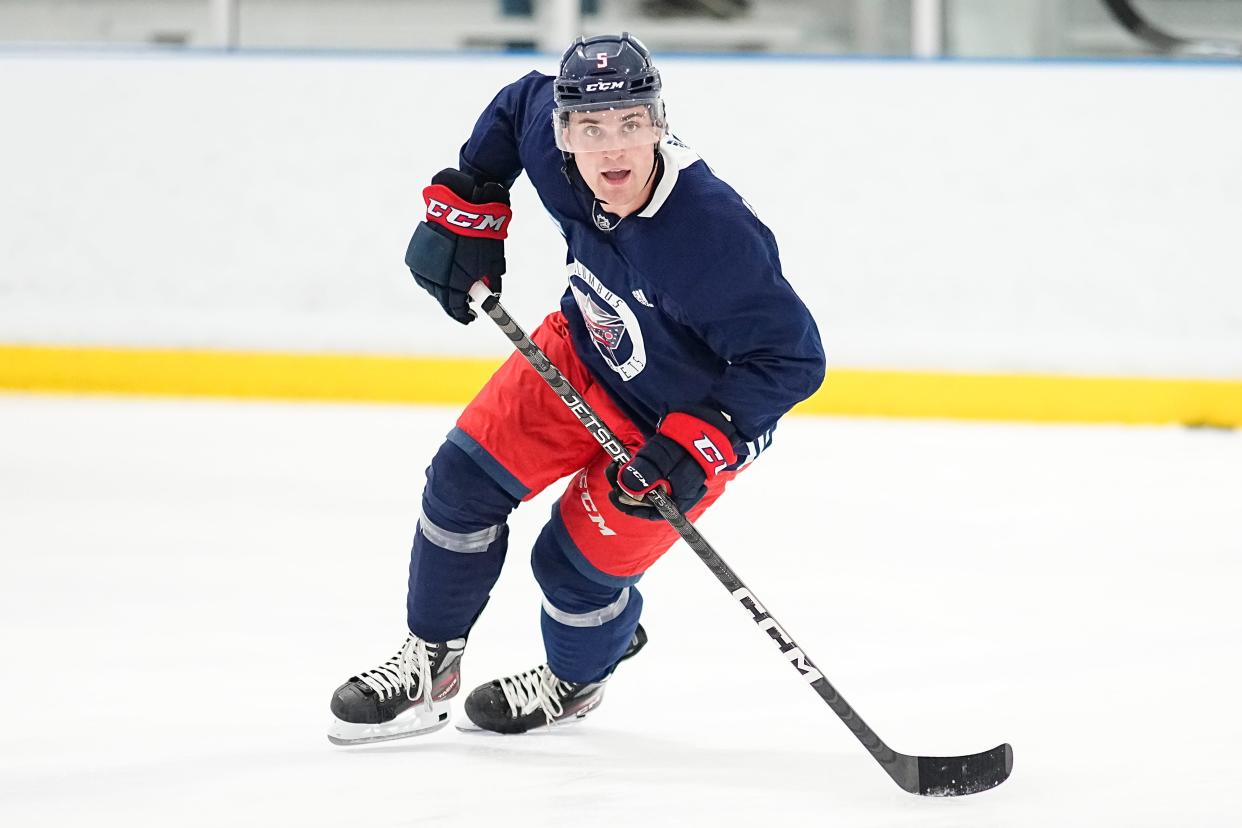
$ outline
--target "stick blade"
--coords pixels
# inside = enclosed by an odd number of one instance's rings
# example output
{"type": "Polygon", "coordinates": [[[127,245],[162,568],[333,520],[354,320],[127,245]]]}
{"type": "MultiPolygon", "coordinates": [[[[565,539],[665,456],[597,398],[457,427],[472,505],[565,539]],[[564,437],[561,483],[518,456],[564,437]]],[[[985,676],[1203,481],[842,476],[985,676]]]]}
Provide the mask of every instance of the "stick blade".
{"type": "Polygon", "coordinates": [[[925,796],[945,797],[967,795],[992,789],[1006,780],[1012,771],[1013,761],[1012,747],[1006,743],[984,752],[966,756],[952,757],[918,757],[918,794],[925,796]]]}

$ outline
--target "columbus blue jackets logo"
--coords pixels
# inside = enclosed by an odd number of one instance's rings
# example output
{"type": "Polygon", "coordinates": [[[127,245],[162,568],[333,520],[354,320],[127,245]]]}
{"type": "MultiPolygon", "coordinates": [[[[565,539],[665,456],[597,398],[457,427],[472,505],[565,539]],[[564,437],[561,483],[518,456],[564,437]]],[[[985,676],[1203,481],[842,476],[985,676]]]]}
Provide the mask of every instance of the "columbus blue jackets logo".
{"type": "Polygon", "coordinates": [[[624,322],[620,316],[605,311],[584,295],[579,301],[581,310],[590,335],[595,344],[610,352],[615,353],[624,342],[626,333],[624,322]]]}
{"type": "Polygon", "coordinates": [[[646,367],[646,355],[642,332],[635,315],[624,299],[610,290],[582,263],[575,261],[568,265],[570,286],[592,342],[609,367],[625,381],[632,379],[646,367]]]}

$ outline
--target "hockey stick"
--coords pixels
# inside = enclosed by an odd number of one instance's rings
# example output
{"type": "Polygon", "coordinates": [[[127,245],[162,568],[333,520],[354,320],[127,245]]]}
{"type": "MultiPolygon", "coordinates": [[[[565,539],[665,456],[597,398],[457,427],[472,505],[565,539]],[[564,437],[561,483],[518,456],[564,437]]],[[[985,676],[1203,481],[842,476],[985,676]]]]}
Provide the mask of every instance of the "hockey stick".
{"type": "Polygon", "coordinates": [[[1101,0],[1117,22],[1133,35],[1159,51],[1166,52],[1181,52],[1203,56],[1235,57],[1242,58],[1242,43],[1228,40],[1204,38],[1189,38],[1175,35],[1152,24],[1140,14],[1129,0],[1101,0]]]}
{"type": "MultiPolygon", "coordinates": [[[[846,702],[747,587],[660,489],[653,490],[645,497],[675,529],[723,585],[749,613],[757,625],[770,636],[788,660],[902,789],[915,794],[930,796],[956,796],[990,790],[1009,777],[1013,760],[1012,749],[1008,743],[978,754],[953,757],[908,756],[890,749],[846,702]]],[[[479,282],[470,289],[470,295],[615,461],[627,462],[632,458],[622,443],[508,313],[486,286],[479,282]]]]}

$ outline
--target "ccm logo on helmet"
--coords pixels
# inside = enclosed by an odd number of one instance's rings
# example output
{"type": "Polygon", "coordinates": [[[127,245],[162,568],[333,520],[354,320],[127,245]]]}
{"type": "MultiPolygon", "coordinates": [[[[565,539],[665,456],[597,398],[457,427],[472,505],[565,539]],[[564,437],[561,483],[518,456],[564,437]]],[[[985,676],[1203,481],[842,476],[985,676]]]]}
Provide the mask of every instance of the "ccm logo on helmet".
{"type": "Polygon", "coordinates": [[[476,213],[461,210],[428,197],[427,206],[427,214],[438,219],[442,219],[443,223],[466,229],[501,231],[508,216],[504,215],[492,215],[476,213]]]}
{"type": "Polygon", "coordinates": [[[612,82],[606,81],[598,81],[593,83],[587,84],[584,88],[584,92],[601,92],[621,89],[625,87],[625,81],[619,81],[612,82]]]}

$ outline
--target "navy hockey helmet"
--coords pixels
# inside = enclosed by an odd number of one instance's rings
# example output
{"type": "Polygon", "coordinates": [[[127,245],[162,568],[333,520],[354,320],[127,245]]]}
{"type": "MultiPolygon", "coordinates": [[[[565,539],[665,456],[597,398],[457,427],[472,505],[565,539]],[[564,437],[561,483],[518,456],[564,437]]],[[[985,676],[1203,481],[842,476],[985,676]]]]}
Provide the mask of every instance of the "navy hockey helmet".
{"type": "Polygon", "coordinates": [[[564,152],[593,152],[656,144],[662,139],[666,128],[661,79],[648,50],[638,39],[627,32],[619,36],[607,35],[578,39],[563,55],[554,89],[553,125],[557,146],[564,152]]]}

